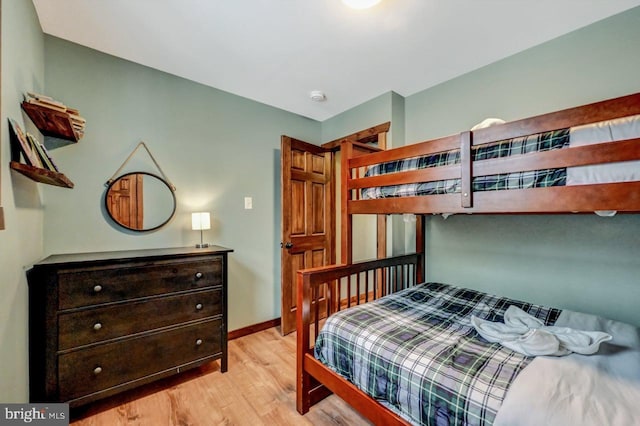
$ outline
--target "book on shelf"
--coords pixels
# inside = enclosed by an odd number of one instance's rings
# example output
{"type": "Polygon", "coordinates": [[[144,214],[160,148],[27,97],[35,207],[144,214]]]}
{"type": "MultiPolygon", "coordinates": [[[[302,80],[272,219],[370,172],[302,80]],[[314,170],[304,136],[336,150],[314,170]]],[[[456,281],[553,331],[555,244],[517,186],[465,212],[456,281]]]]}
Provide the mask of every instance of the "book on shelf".
{"type": "Polygon", "coordinates": [[[74,130],[80,132],[84,132],[84,130],[86,123],[86,119],[85,119],[77,114],[73,113],[69,113],[69,117],[71,122],[71,124],[74,130]]]}
{"type": "Polygon", "coordinates": [[[37,147],[37,144],[32,136],[27,132],[26,137],[32,152],[34,153],[35,160],[35,164],[32,164],[36,167],[43,168],[47,168],[41,157],[41,156],[37,147]]]}
{"type": "Polygon", "coordinates": [[[84,128],[86,124],[86,119],[81,116],[78,109],[72,108],[65,105],[64,103],[54,99],[52,97],[32,92],[26,92],[25,97],[25,102],[55,111],[66,113],[69,119],[74,132],[80,135],[81,138],[84,133],[84,128]]]}
{"type": "Polygon", "coordinates": [[[49,96],[33,92],[26,92],[26,96],[31,98],[42,99],[53,100],[53,98],[49,96]]]}
{"type": "Polygon", "coordinates": [[[27,132],[27,137],[35,151],[36,151],[43,166],[43,168],[53,171],[57,172],[58,170],[57,168],[51,160],[51,158],[48,154],[44,147],[34,136],[27,132]]]}
{"type": "Polygon", "coordinates": [[[77,109],[66,106],[63,102],[55,100],[51,97],[45,95],[29,92],[27,92],[25,96],[25,101],[32,104],[59,111],[68,113],[70,118],[77,121],[85,123],[86,121],[84,118],[80,116],[79,112],[77,109]]]}
{"type": "Polygon", "coordinates": [[[26,164],[36,167],[40,167],[42,166],[39,160],[37,153],[32,150],[31,145],[29,141],[16,121],[10,118],[9,117],[9,121],[12,133],[12,139],[18,147],[20,152],[21,152],[26,164]]]}
{"type": "Polygon", "coordinates": [[[38,102],[57,107],[67,109],[65,104],[52,98],[52,97],[44,95],[31,92],[27,92],[25,99],[28,101],[38,101],[38,102]]]}
{"type": "Polygon", "coordinates": [[[27,103],[40,106],[46,108],[57,111],[62,112],[67,112],[67,108],[64,106],[59,106],[59,105],[41,101],[36,99],[30,98],[31,99],[27,99],[27,103]]]}
{"type": "Polygon", "coordinates": [[[43,143],[39,143],[39,144],[47,158],[48,159],[53,171],[58,172],[60,172],[58,167],[56,163],[55,163],[53,159],[50,155],[47,149],[44,145],[43,143]]]}
{"type": "Polygon", "coordinates": [[[78,118],[82,118],[80,116],[79,110],[67,106],[67,111],[70,115],[77,116],[78,118]]]}

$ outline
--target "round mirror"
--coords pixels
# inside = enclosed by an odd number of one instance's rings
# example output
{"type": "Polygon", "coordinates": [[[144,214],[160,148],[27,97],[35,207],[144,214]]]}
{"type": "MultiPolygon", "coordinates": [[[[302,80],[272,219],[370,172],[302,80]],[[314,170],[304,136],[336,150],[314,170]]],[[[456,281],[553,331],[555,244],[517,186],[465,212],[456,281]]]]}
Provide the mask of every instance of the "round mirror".
{"type": "Polygon", "coordinates": [[[158,176],[145,172],[132,172],[121,176],[115,180],[108,186],[105,196],[105,204],[108,215],[119,225],[125,228],[136,231],[149,231],[157,229],[166,224],[174,215],[176,208],[176,201],[174,192],[167,182],[158,176]]]}

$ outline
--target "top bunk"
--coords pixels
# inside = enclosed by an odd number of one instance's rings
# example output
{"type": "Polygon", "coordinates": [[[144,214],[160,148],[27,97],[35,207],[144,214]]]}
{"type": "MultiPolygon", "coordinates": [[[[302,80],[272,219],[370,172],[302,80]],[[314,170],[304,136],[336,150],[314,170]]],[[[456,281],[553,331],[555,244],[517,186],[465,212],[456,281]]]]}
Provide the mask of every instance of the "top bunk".
{"type": "Polygon", "coordinates": [[[432,140],[387,150],[380,150],[347,140],[342,142],[342,203],[345,214],[442,214],[473,213],[484,214],[515,213],[640,212],[640,93],[492,126],[432,140]]]}

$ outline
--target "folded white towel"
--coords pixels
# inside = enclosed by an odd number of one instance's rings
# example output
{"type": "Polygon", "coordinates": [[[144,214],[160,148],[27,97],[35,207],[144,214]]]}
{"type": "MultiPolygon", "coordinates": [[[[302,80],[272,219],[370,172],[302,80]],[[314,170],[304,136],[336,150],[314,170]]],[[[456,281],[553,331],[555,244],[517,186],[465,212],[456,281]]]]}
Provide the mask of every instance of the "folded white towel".
{"type": "Polygon", "coordinates": [[[601,343],[612,340],[612,336],[606,333],[597,331],[589,331],[577,330],[566,327],[545,326],[543,330],[548,331],[557,337],[560,342],[560,347],[569,351],[585,355],[593,354],[597,352],[601,343]]]}
{"type": "Polygon", "coordinates": [[[488,321],[472,316],[471,323],[479,334],[488,341],[493,343],[497,342],[510,349],[528,356],[548,355],[553,356],[562,356],[573,352],[586,355],[596,353],[601,343],[612,339],[611,335],[602,332],[578,330],[566,327],[547,326],[540,320],[530,315],[514,305],[507,307],[504,316],[504,323],[488,321]]]}
{"type": "Polygon", "coordinates": [[[531,328],[524,325],[514,324],[514,325],[488,321],[472,316],[471,323],[479,334],[488,341],[494,343],[499,343],[508,348],[528,356],[534,356],[556,354],[560,355],[560,343],[556,336],[537,327],[531,328]]]}
{"type": "Polygon", "coordinates": [[[521,326],[529,328],[538,328],[546,326],[543,321],[531,315],[514,305],[510,305],[506,310],[504,316],[504,321],[507,325],[515,327],[516,326],[521,326]]]}
{"type": "Polygon", "coordinates": [[[500,342],[503,346],[528,356],[536,356],[553,354],[557,354],[561,351],[559,340],[551,333],[538,329],[530,329],[520,337],[514,340],[504,341],[500,342]]]}

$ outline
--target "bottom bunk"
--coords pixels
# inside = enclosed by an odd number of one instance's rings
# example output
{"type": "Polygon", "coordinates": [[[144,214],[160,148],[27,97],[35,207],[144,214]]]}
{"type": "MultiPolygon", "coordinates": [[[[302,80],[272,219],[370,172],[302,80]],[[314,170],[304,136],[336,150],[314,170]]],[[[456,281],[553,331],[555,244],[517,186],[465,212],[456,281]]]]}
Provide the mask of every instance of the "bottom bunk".
{"type": "Polygon", "coordinates": [[[420,255],[412,255],[353,264],[298,271],[298,342],[297,409],[304,414],[312,404],[332,391],[376,424],[640,424],[640,329],[626,324],[572,311],[555,309],[438,283],[419,283],[420,255]],[[528,324],[531,331],[515,343],[491,343],[486,339],[505,332],[504,323],[515,320],[519,325],[528,324]],[[319,310],[321,298],[326,299],[326,313],[319,310]],[[345,310],[341,300],[357,305],[345,310]],[[564,356],[529,356],[532,354],[547,354],[564,356]],[[347,297],[354,285],[356,295],[347,297]]]}

